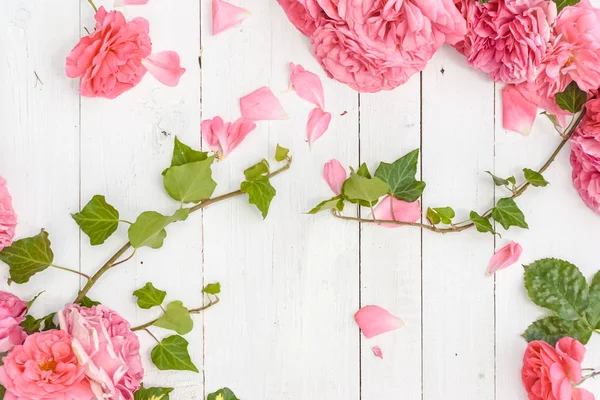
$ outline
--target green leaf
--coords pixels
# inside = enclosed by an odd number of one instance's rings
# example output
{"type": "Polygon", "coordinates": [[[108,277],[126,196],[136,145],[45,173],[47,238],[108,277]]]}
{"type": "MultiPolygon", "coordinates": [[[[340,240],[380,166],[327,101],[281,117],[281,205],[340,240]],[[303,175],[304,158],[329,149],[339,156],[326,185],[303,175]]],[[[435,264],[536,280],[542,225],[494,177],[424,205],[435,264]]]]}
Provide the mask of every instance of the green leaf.
{"type": "Polygon", "coordinates": [[[9,265],[10,269],[10,276],[11,280],[18,284],[22,284],[28,282],[31,277],[37,273],[41,272],[50,266],[53,261],[53,253],[50,247],[51,244],[48,238],[48,233],[42,229],[40,233],[36,236],[19,240],[13,243],[12,246],[4,248],[0,253],[0,260],[9,265]]]}
{"type": "Polygon", "coordinates": [[[21,326],[27,334],[31,334],[38,331],[39,329],[38,321],[32,316],[30,315],[26,315],[24,320],[20,324],[21,326]]]}
{"type": "Polygon", "coordinates": [[[133,292],[133,295],[137,297],[137,304],[140,308],[145,309],[149,309],[153,307],[162,305],[166,295],[166,292],[158,289],[154,287],[152,283],[148,282],[145,286],[133,292]]]}
{"type": "Polygon", "coordinates": [[[134,400],[169,400],[169,394],[175,389],[171,388],[155,387],[149,388],[145,388],[142,384],[139,390],[134,393],[134,400]]]}
{"type": "Polygon", "coordinates": [[[417,167],[420,150],[416,149],[391,164],[381,162],[375,173],[375,177],[379,178],[389,185],[390,194],[394,195],[397,199],[409,202],[414,202],[421,196],[426,184],[416,180],[417,167]]]}
{"type": "Polygon", "coordinates": [[[190,147],[181,142],[177,137],[175,137],[174,144],[174,148],[171,163],[171,167],[183,165],[193,162],[207,160],[208,156],[208,152],[202,152],[194,150],[190,147]]]}
{"type": "Polygon", "coordinates": [[[205,293],[215,295],[220,293],[221,291],[221,286],[219,282],[214,283],[208,284],[204,287],[203,292],[205,293]]]}
{"type": "Polygon", "coordinates": [[[270,203],[276,194],[276,190],[271,184],[268,177],[264,176],[261,176],[251,180],[242,182],[240,187],[241,191],[248,194],[250,204],[254,204],[261,212],[264,220],[268,214],[270,203]]]}
{"type": "MultiPolygon", "coordinates": [[[[574,114],[580,111],[588,100],[588,96],[587,93],[580,89],[575,81],[572,81],[567,87],[564,91],[555,95],[555,99],[557,104],[561,109],[569,112],[574,114]]],[[[561,2],[563,8],[569,4],[564,4],[570,2],[574,0],[557,0],[561,2]]]]}
{"type": "Polygon", "coordinates": [[[371,179],[372,177],[369,171],[367,164],[363,162],[360,166],[358,170],[355,172],[359,175],[363,177],[371,179]]]}
{"type": "Polygon", "coordinates": [[[493,234],[496,234],[491,223],[489,219],[485,218],[474,211],[470,211],[470,220],[472,221],[476,228],[478,232],[482,232],[483,233],[489,232],[493,234]]]}
{"type": "Polygon", "coordinates": [[[484,171],[487,173],[491,176],[496,186],[501,186],[510,187],[510,184],[515,185],[516,183],[516,178],[513,176],[510,177],[505,179],[499,177],[493,174],[489,171],[484,171]]]}
{"type": "Polygon", "coordinates": [[[173,335],[162,340],[151,352],[151,358],[156,367],[161,370],[187,370],[195,372],[199,372],[198,370],[191,360],[188,350],[188,342],[182,337],[177,335],[173,335]]]}
{"type": "Polygon", "coordinates": [[[6,390],[1,384],[0,386],[0,400],[3,400],[6,392],[6,390]]]}
{"type": "Polygon", "coordinates": [[[376,177],[370,179],[359,175],[356,173],[352,172],[349,178],[343,184],[342,190],[343,196],[352,201],[363,201],[373,205],[377,202],[379,198],[387,194],[389,190],[389,185],[380,178],[376,177]]]}
{"type": "Polygon", "coordinates": [[[554,1],[556,4],[557,8],[557,12],[560,13],[564,8],[569,6],[573,6],[579,3],[580,0],[554,0],[554,1]]]}
{"type": "Polygon", "coordinates": [[[339,211],[343,211],[344,207],[344,200],[341,196],[337,196],[330,199],[323,201],[316,206],[307,213],[310,214],[315,214],[319,212],[332,209],[336,209],[339,211]]]}
{"type": "Polygon", "coordinates": [[[39,296],[45,292],[45,290],[44,290],[40,292],[29,301],[27,303],[27,309],[30,309],[35,302],[38,298],[39,296]]]}
{"type": "Polygon", "coordinates": [[[172,198],[183,203],[196,203],[209,198],[213,193],[217,185],[212,178],[212,173],[211,166],[215,157],[210,157],[203,161],[195,161],[182,165],[170,167],[165,174],[163,181],[165,189],[172,198]]]}
{"type": "Polygon", "coordinates": [[[441,218],[438,214],[438,213],[433,210],[432,208],[428,208],[427,211],[426,216],[430,223],[434,225],[438,224],[441,222],[441,218]]]}
{"type": "Polygon", "coordinates": [[[151,211],[143,212],[128,229],[128,236],[132,246],[137,249],[141,247],[146,246],[156,249],[162,246],[167,233],[164,228],[173,222],[186,220],[189,215],[189,209],[179,209],[171,216],[164,216],[157,212],[151,211]]]}
{"type": "Polygon", "coordinates": [[[585,278],[576,266],[565,261],[556,259],[542,259],[525,267],[525,286],[531,300],[536,304],[552,311],[559,317],[565,320],[573,321],[581,319],[585,315],[589,302],[589,290],[585,278]]]}
{"type": "Polygon", "coordinates": [[[107,203],[105,197],[100,195],[95,195],[79,213],[72,214],[72,217],[81,229],[89,238],[92,246],[103,244],[107,238],[108,238],[117,230],[119,222],[119,212],[111,205],[107,203]]]}
{"type": "Polygon", "coordinates": [[[589,304],[587,312],[587,319],[590,324],[596,329],[600,329],[600,272],[598,272],[593,279],[589,289],[589,304]]]}
{"type": "Polygon", "coordinates": [[[185,307],[181,301],[174,301],[168,304],[164,314],[155,321],[153,325],[175,331],[180,335],[184,335],[190,332],[193,328],[193,321],[190,316],[189,310],[185,307]]]}
{"type": "Polygon", "coordinates": [[[22,326],[26,333],[30,334],[41,331],[45,331],[58,328],[54,322],[54,318],[57,313],[52,313],[42,318],[36,319],[30,315],[26,315],[24,321],[20,325],[22,326]]]}
{"type": "Polygon", "coordinates": [[[578,340],[583,344],[587,344],[590,339],[592,334],[592,330],[584,320],[566,321],[555,316],[551,316],[539,320],[530,325],[522,336],[529,342],[537,340],[542,340],[554,346],[557,341],[564,337],[571,337],[578,340]]]}
{"type": "Polygon", "coordinates": [[[441,222],[448,225],[452,224],[452,220],[455,216],[455,211],[450,207],[444,207],[442,208],[428,208],[427,213],[427,217],[430,222],[435,225],[441,222]]]}
{"type": "Polygon", "coordinates": [[[518,207],[512,198],[503,198],[498,201],[496,205],[492,210],[492,218],[501,224],[505,229],[509,229],[512,226],[517,226],[523,228],[528,229],[528,225],[522,212],[518,207]]]}
{"type": "Polygon", "coordinates": [[[275,156],[275,160],[279,162],[283,161],[287,158],[289,151],[289,149],[282,147],[278,144],[276,148],[275,156]]]}
{"type": "Polygon", "coordinates": [[[207,399],[208,400],[239,400],[236,396],[229,388],[225,387],[213,393],[208,394],[207,399]]]}
{"type": "Polygon", "coordinates": [[[523,169],[525,179],[528,182],[532,185],[536,187],[544,187],[548,185],[549,184],[540,173],[537,172],[527,168],[523,169]]]}
{"type": "Polygon", "coordinates": [[[93,308],[91,307],[99,305],[102,303],[93,300],[86,296],[85,296],[81,302],[81,306],[88,308],[93,308]]]}
{"type": "Polygon", "coordinates": [[[249,181],[265,175],[269,173],[270,169],[269,163],[265,158],[263,160],[249,168],[244,171],[244,174],[247,180],[249,181]]]}
{"type": "Polygon", "coordinates": [[[38,322],[40,322],[42,328],[41,329],[42,331],[46,331],[56,329],[58,328],[57,324],[55,324],[54,319],[56,315],[56,313],[52,313],[38,320],[38,322]]]}

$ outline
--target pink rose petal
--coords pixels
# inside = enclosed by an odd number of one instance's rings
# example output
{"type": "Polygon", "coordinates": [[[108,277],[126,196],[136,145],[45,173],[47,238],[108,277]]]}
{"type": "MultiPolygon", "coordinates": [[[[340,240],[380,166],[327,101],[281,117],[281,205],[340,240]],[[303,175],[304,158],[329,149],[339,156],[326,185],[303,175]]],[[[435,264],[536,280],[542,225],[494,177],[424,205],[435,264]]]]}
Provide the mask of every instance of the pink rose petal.
{"type": "Polygon", "coordinates": [[[213,35],[216,35],[239,24],[252,14],[247,10],[236,6],[222,0],[212,0],[212,24],[213,22],[212,31],[213,35]]]}
{"type": "Polygon", "coordinates": [[[264,86],[240,99],[240,104],[242,116],[251,121],[266,120],[283,120],[289,118],[278,99],[277,99],[269,87],[264,86]]]}
{"type": "Polygon", "coordinates": [[[404,324],[400,319],[379,306],[373,305],[368,305],[357,311],[354,317],[361,330],[365,337],[369,339],[384,333],[401,328],[404,324]]]}
{"type": "Polygon", "coordinates": [[[383,359],[383,354],[381,348],[378,346],[373,346],[372,348],[373,354],[381,359],[383,359]]]}
{"type": "Polygon", "coordinates": [[[529,135],[533,126],[537,113],[537,106],[525,99],[516,87],[512,85],[509,85],[504,88],[502,93],[503,111],[503,124],[504,128],[513,131],[518,132],[524,135],[529,135]]]}
{"type": "Polygon", "coordinates": [[[595,400],[595,398],[593,394],[587,390],[582,388],[574,388],[573,391],[572,396],[572,400],[595,400]]]}
{"type": "Polygon", "coordinates": [[[143,5],[148,3],[148,0],[115,0],[114,5],[114,7],[116,7],[128,5],[143,5]]]}
{"type": "MultiPolygon", "coordinates": [[[[422,214],[420,201],[417,201],[410,203],[397,199],[391,195],[388,195],[375,207],[373,216],[379,220],[395,221],[411,223],[419,221],[422,214]]],[[[381,226],[389,228],[397,228],[403,226],[396,224],[381,224],[381,226]]]]}
{"type": "Polygon", "coordinates": [[[492,257],[489,264],[488,269],[488,274],[491,275],[512,265],[517,262],[521,255],[523,250],[520,244],[512,241],[510,243],[499,250],[492,257]]]}
{"type": "Polygon", "coordinates": [[[201,125],[202,136],[204,141],[206,142],[211,150],[215,152],[220,159],[224,158],[240,144],[244,140],[246,136],[256,128],[256,124],[241,117],[233,123],[224,123],[222,117],[216,117],[211,120],[204,120],[201,125]]]}
{"type": "Polygon", "coordinates": [[[340,195],[342,191],[342,186],[347,178],[347,174],[345,169],[338,160],[333,159],[326,163],[324,167],[324,178],[327,183],[331,189],[336,195],[340,195]]]}
{"type": "Polygon", "coordinates": [[[157,80],[167,86],[173,87],[178,84],[180,78],[186,70],[180,66],[180,57],[175,51],[164,51],[158,53],[152,54],[141,61],[142,63],[157,80]]]}
{"type": "Polygon", "coordinates": [[[325,109],[324,91],[322,83],[319,77],[315,74],[306,70],[301,66],[290,63],[291,72],[290,81],[291,86],[301,98],[314,104],[322,109],[325,109]]]}
{"type": "Polygon", "coordinates": [[[314,108],[310,113],[308,118],[307,127],[307,139],[310,146],[324,134],[327,130],[329,126],[332,116],[330,113],[326,112],[319,108],[314,108]]]}

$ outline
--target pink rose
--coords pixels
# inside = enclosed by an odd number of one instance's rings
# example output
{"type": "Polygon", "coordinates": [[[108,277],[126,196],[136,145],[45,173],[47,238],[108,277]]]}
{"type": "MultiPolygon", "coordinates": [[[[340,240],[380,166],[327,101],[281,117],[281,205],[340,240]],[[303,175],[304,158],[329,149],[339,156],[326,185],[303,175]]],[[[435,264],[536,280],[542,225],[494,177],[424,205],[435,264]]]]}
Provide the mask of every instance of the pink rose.
{"type": "Polygon", "coordinates": [[[12,205],[12,198],[7,189],[5,180],[0,176],[0,252],[6,247],[9,247],[12,243],[15,234],[15,230],[17,223],[17,218],[12,205]]]}
{"type": "Polygon", "coordinates": [[[572,385],[581,381],[582,377],[581,363],[584,357],[586,349],[580,342],[569,337],[565,337],[557,342],[555,348],[542,341],[534,341],[529,344],[524,355],[522,371],[522,381],[530,400],[594,400],[594,395],[584,389],[572,387],[572,385]]]}
{"type": "Polygon", "coordinates": [[[108,398],[114,400],[130,400],[134,398],[133,393],[138,390],[144,374],[139,351],[139,341],[137,337],[130,329],[130,324],[117,313],[101,305],[87,308],[72,304],[67,306],[59,314],[60,327],[63,331],[67,332],[73,337],[72,342],[73,350],[82,364],[85,368],[85,374],[90,382],[91,389],[97,399],[108,398]]]}
{"type": "Polygon", "coordinates": [[[25,320],[24,316],[27,310],[27,304],[16,296],[10,293],[1,291],[0,294],[0,353],[5,353],[12,349],[14,346],[22,344],[27,336],[20,324],[25,320]]]}
{"type": "Polygon", "coordinates": [[[23,345],[18,345],[3,359],[4,365],[0,367],[0,382],[6,389],[4,400],[93,400],[94,396],[85,378],[84,371],[84,366],[80,365],[71,346],[71,338],[68,333],[54,330],[43,332],[35,333],[27,338],[23,345]]]}
{"type": "Polygon", "coordinates": [[[314,32],[321,21],[323,17],[323,9],[318,5],[316,0],[277,0],[286,13],[289,19],[300,32],[307,36],[311,36],[314,32]]]}

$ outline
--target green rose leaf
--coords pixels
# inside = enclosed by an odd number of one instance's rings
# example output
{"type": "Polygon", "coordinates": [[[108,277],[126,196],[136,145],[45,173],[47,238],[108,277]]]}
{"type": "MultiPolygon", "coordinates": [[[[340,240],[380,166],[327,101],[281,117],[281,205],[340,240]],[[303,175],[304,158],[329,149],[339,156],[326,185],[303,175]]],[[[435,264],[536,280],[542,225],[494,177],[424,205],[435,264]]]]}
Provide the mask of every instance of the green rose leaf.
{"type": "Polygon", "coordinates": [[[448,225],[452,224],[452,220],[455,216],[455,211],[450,207],[444,207],[442,208],[428,208],[427,213],[427,218],[433,225],[438,224],[441,222],[448,225]]]}
{"type": "Polygon", "coordinates": [[[249,168],[244,171],[245,176],[247,181],[253,180],[259,177],[264,176],[269,173],[270,169],[269,163],[265,158],[263,160],[249,168]]]}
{"type": "Polygon", "coordinates": [[[142,384],[139,390],[134,393],[134,400],[169,400],[169,394],[175,389],[171,388],[155,387],[149,388],[145,388],[142,384]]]}
{"type": "Polygon", "coordinates": [[[204,287],[203,292],[205,293],[215,295],[220,293],[221,291],[221,286],[219,282],[214,283],[208,284],[204,287]]]}
{"type": "Polygon", "coordinates": [[[414,202],[421,196],[425,187],[425,183],[416,180],[417,167],[420,150],[416,149],[391,164],[381,162],[375,173],[375,177],[379,178],[389,185],[390,194],[394,195],[397,199],[409,202],[414,202]]]}
{"type": "Polygon", "coordinates": [[[40,233],[36,236],[19,240],[13,243],[12,246],[4,248],[0,253],[0,260],[10,266],[10,276],[11,280],[18,284],[22,284],[28,282],[31,277],[37,273],[41,272],[50,266],[53,261],[53,253],[50,247],[51,244],[48,238],[48,233],[42,229],[40,233]]]}
{"type": "Polygon", "coordinates": [[[103,244],[107,238],[108,238],[117,230],[119,222],[119,213],[114,207],[107,203],[105,197],[100,195],[95,195],[79,213],[72,214],[72,218],[74,219],[81,229],[89,238],[92,246],[103,244]]]}
{"type": "Polygon", "coordinates": [[[195,372],[199,372],[198,370],[191,360],[188,350],[188,342],[182,337],[177,335],[173,335],[162,340],[151,352],[151,358],[156,367],[161,370],[187,370],[195,372]]]}
{"type": "Polygon", "coordinates": [[[496,234],[491,223],[488,218],[485,218],[474,211],[470,211],[470,220],[472,221],[478,232],[480,232],[484,233],[489,232],[493,234],[496,234]]]}
{"type": "Polygon", "coordinates": [[[555,5],[556,3],[557,8],[557,12],[560,13],[565,7],[572,6],[576,5],[581,0],[554,0],[555,5]]]}
{"type": "Polygon", "coordinates": [[[86,296],[82,299],[81,306],[88,308],[93,308],[91,307],[99,305],[102,303],[93,300],[86,296]]]}
{"type": "Polygon", "coordinates": [[[141,247],[146,246],[156,249],[162,246],[167,233],[164,228],[173,222],[186,220],[189,215],[189,209],[179,209],[171,216],[164,216],[157,212],[151,211],[143,212],[128,229],[128,235],[132,246],[137,249],[141,247]]]}
{"type": "Polygon", "coordinates": [[[546,186],[550,183],[544,179],[543,175],[537,172],[527,168],[525,168],[524,170],[523,168],[524,176],[527,182],[536,187],[544,187],[546,186]]]}
{"type": "Polygon", "coordinates": [[[189,310],[185,307],[181,301],[174,301],[168,304],[164,314],[155,321],[153,325],[175,331],[180,335],[184,335],[190,332],[193,328],[193,321],[190,316],[189,310]]]}
{"type": "MultiPolygon", "coordinates": [[[[573,81],[567,87],[564,91],[555,95],[555,99],[557,104],[561,109],[574,114],[580,111],[588,100],[588,94],[578,87],[577,83],[573,81]]],[[[563,8],[574,0],[557,0],[561,2],[557,5],[563,8]]]]}
{"type": "Polygon", "coordinates": [[[600,272],[598,272],[593,279],[589,289],[589,306],[587,312],[587,319],[591,326],[596,329],[600,329],[600,272]]]}
{"type": "Polygon", "coordinates": [[[208,400],[239,400],[236,396],[229,388],[225,387],[213,393],[208,394],[207,399],[208,400]]]}
{"type": "Polygon", "coordinates": [[[289,149],[282,147],[278,144],[276,148],[275,156],[275,160],[279,162],[280,162],[284,161],[287,157],[289,152],[289,149]]]}
{"type": "Polygon", "coordinates": [[[133,294],[137,299],[137,304],[140,308],[145,309],[149,309],[153,307],[162,305],[163,302],[166,296],[166,292],[158,289],[154,287],[152,283],[148,282],[145,286],[133,292],[133,294]]]}
{"type": "Polygon", "coordinates": [[[354,202],[361,201],[374,205],[378,200],[381,197],[387,194],[390,189],[389,185],[380,178],[376,177],[370,179],[359,175],[356,173],[352,172],[349,178],[344,183],[342,189],[343,196],[349,200],[354,202]]]}
{"type": "Polygon", "coordinates": [[[276,190],[271,184],[268,177],[264,176],[261,176],[254,179],[242,182],[240,188],[243,193],[247,193],[249,197],[249,203],[254,205],[261,211],[263,219],[268,215],[270,204],[276,194],[276,190]]]}
{"type": "Polygon", "coordinates": [[[556,316],[552,316],[538,320],[529,326],[522,336],[529,342],[537,340],[542,340],[554,346],[557,341],[564,337],[571,337],[578,340],[583,344],[587,344],[590,339],[592,334],[592,330],[584,320],[566,321],[556,316]]]}
{"type": "Polygon", "coordinates": [[[367,164],[363,162],[360,166],[358,170],[355,172],[359,175],[366,178],[371,179],[372,177],[369,171],[367,164]]]}
{"type": "Polygon", "coordinates": [[[210,157],[202,161],[196,161],[181,165],[169,168],[165,174],[163,181],[165,189],[172,198],[183,203],[196,203],[209,198],[213,193],[217,185],[212,178],[212,173],[211,166],[215,157],[210,157]]]}
{"type": "Polygon", "coordinates": [[[585,315],[589,302],[589,290],[585,278],[576,266],[565,261],[556,259],[542,259],[525,267],[525,286],[529,296],[534,303],[552,311],[559,317],[565,320],[574,321],[581,319],[585,315]]]}
{"type": "Polygon", "coordinates": [[[309,214],[315,214],[319,212],[328,210],[332,209],[336,209],[339,211],[343,211],[344,207],[344,200],[341,196],[337,196],[330,199],[323,201],[316,206],[311,210],[310,209],[309,214]]]}
{"type": "Polygon", "coordinates": [[[505,229],[509,229],[512,226],[517,226],[523,228],[528,229],[528,225],[522,212],[518,207],[512,198],[503,198],[498,201],[496,205],[492,210],[492,218],[501,224],[505,229]]]}

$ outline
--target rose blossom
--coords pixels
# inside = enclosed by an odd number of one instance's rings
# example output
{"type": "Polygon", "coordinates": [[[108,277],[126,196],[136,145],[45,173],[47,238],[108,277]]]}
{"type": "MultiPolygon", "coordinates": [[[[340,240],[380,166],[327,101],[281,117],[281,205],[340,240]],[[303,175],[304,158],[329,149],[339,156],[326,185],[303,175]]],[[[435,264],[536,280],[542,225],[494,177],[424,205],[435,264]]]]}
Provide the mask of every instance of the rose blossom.
{"type": "Polygon", "coordinates": [[[0,176],[0,251],[2,251],[4,247],[8,247],[12,244],[12,240],[15,234],[15,230],[17,222],[17,218],[12,205],[12,198],[7,189],[5,180],[0,176]]]}
{"type": "Polygon", "coordinates": [[[5,353],[12,349],[14,346],[22,344],[26,337],[27,336],[20,324],[25,320],[24,316],[27,310],[27,304],[23,301],[11,293],[0,291],[0,353],[5,353]]]}
{"type": "Polygon", "coordinates": [[[85,374],[89,379],[92,391],[98,399],[109,398],[113,400],[130,400],[134,398],[133,393],[138,390],[144,373],[139,352],[139,341],[136,335],[130,330],[130,324],[117,313],[101,305],[87,308],[71,304],[59,313],[60,328],[72,335],[73,349],[81,364],[85,366],[85,374]]]}
{"type": "Polygon", "coordinates": [[[4,400],[90,400],[95,398],[85,378],[84,366],[80,365],[71,346],[71,336],[66,332],[55,330],[31,334],[22,345],[18,345],[3,359],[4,365],[0,367],[0,381],[6,389],[4,400]]]}

